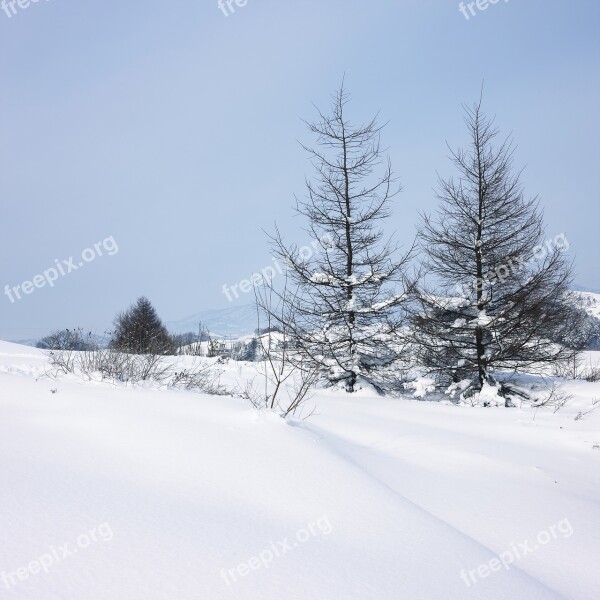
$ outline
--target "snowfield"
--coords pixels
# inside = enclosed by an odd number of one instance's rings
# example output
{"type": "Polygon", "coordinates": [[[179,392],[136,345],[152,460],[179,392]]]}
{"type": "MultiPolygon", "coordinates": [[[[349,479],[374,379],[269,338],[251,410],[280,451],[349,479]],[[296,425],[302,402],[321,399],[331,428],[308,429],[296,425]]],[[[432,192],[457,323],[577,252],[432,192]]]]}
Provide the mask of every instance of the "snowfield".
{"type": "MultiPolygon", "coordinates": [[[[129,386],[87,382],[72,376],[46,377],[47,359],[40,350],[0,341],[0,467],[4,476],[0,490],[0,598],[31,600],[466,600],[591,600],[600,597],[600,512],[599,507],[600,409],[575,420],[600,394],[600,383],[568,381],[563,388],[574,397],[558,413],[546,408],[475,408],[415,400],[383,398],[364,390],[350,396],[337,391],[318,390],[312,400],[317,412],[307,420],[288,419],[252,409],[246,401],[228,396],[211,396],[145,385],[129,386]]],[[[223,366],[222,383],[229,386],[253,376],[253,364],[230,362],[223,366]]]]}

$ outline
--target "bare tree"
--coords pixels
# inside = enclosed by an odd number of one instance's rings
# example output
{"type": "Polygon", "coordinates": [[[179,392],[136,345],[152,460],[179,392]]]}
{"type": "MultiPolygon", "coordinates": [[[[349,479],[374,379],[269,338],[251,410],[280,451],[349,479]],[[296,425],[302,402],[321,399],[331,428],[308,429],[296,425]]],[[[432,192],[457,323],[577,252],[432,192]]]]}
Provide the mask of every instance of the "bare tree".
{"type": "Polygon", "coordinates": [[[262,359],[257,365],[262,381],[262,386],[256,385],[254,380],[247,383],[242,395],[249,399],[256,408],[265,408],[278,411],[281,416],[286,417],[291,414],[301,416],[304,405],[309,399],[311,389],[319,379],[318,369],[299,352],[292,336],[293,329],[291,321],[286,317],[290,299],[286,276],[283,290],[276,292],[271,282],[266,282],[260,287],[255,287],[255,301],[257,313],[257,341],[259,354],[262,359]]]}
{"type": "Polygon", "coordinates": [[[288,265],[290,280],[297,290],[287,298],[285,319],[295,343],[305,359],[311,361],[331,383],[343,382],[347,391],[353,392],[359,375],[377,385],[377,373],[392,364],[398,357],[401,346],[397,337],[403,322],[403,305],[407,301],[410,284],[404,275],[411,252],[398,257],[397,247],[392,239],[385,239],[379,224],[390,216],[391,202],[400,189],[380,141],[381,128],[374,119],[360,126],[354,126],[345,114],[348,97],[343,85],[334,96],[330,116],[319,111],[319,121],[306,124],[316,137],[316,147],[303,146],[310,157],[315,173],[314,180],[306,180],[307,196],[297,202],[297,212],[309,222],[305,230],[318,242],[319,253],[306,257],[296,245],[286,245],[278,229],[273,239],[276,256],[288,265]]]}
{"type": "Polygon", "coordinates": [[[510,392],[510,384],[497,381],[498,369],[544,370],[550,364],[570,359],[576,350],[551,341],[560,338],[565,327],[577,326],[567,291],[571,281],[571,266],[565,259],[566,238],[562,235],[546,241],[542,215],[537,198],[527,199],[520,182],[520,173],[513,170],[513,143],[510,137],[496,145],[498,131],[491,120],[482,113],[481,100],[471,108],[465,108],[465,122],[471,139],[468,149],[451,150],[451,159],[459,174],[458,178],[440,179],[438,194],[440,206],[435,217],[423,215],[419,237],[425,268],[436,280],[436,288],[420,291],[421,309],[415,320],[417,342],[421,350],[421,358],[432,371],[453,382],[471,378],[472,383],[467,394],[479,391],[485,383],[500,386],[501,395],[510,392]]]}

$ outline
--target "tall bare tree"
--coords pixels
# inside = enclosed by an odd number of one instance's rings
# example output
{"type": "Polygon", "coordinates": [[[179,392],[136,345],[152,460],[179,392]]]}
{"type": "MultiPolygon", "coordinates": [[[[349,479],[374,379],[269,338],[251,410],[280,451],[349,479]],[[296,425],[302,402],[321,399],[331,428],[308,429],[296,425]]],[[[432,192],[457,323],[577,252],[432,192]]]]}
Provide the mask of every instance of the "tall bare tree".
{"type": "MultiPolygon", "coordinates": [[[[575,326],[567,292],[571,279],[571,265],[565,260],[566,238],[563,234],[547,240],[538,198],[526,199],[520,180],[520,173],[513,169],[513,144],[511,137],[496,143],[499,132],[491,120],[482,113],[481,100],[471,108],[465,108],[465,120],[470,139],[468,149],[451,150],[451,158],[459,177],[439,181],[438,197],[441,204],[435,217],[423,215],[419,235],[425,269],[434,277],[437,288],[420,292],[421,310],[415,320],[417,341],[426,366],[451,381],[471,379],[470,393],[480,390],[484,384],[497,385],[497,370],[509,369],[537,370],[550,363],[568,359],[575,350],[549,341],[558,339],[565,327],[575,326]]],[[[511,390],[507,382],[499,386],[504,396],[511,390]]]]}
{"type": "Polygon", "coordinates": [[[319,242],[318,252],[308,257],[296,246],[286,244],[278,230],[273,238],[276,255],[288,265],[290,281],[295,288],[287,297],[287,326],[293,328],[294,343],[303,356],[319,366],[322,374],[332,383],[343,382],[347,391],[354,391],[358,378],[363,377],[376,385],[380,384],[381,374],[398,356],[401,346],[396,338],[403,320],[402,306],[407,300],[409,283],[404,275],[411,252],[398,256],[397,246],[391,238],[385,238],[380,223],[390,216],[391,203],[400,189],[380,140],[381,128],[375,119],[355,127],[346,116],[348,97],[343,84],[333,98],[330,115],[319,111],[319,120],[306,124],[316,139],[316,146],[303,146],[310,158],[315,172],[314,178],[306,181],[307,197],[297,202],[297,212],[307,220],[306,231],[319,242]]]}

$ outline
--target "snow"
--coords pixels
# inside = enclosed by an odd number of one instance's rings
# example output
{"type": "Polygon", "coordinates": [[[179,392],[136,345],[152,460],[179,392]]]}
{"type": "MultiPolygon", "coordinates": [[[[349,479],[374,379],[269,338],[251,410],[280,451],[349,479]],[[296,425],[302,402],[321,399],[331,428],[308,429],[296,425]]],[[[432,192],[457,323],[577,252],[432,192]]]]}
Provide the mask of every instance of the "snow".
{"type": "Polygon", "coordinates": [[[406,389],[414,390],[413,398],[423,398],[428,393],[435,391],[435,382],[433,379],[425,377],[421,377],[413,381],[409,382],[405,385],[406,389]]]}
{"type": "MultiPolygon", "coordinates": [[[[452,398],[454,398],[458,395],[460,398],[460,394],[470,387],[472,382],[468,379],[464,379],[458,382],[453,383],[445,390],[445,394],[452,398]]],[[[461,359],[458,366],[462,366],[465,361],[461,359]]]]}
{"type": "Polygon", "coordinates": [[[504,406],[506,401],[506,400],[499,395],[500,389],[498,386],[492,385],[487,382],[484,382],[482,389],[473,395],[472,402],[475,404],[480,404],[484,406],[504,406]]]}
{"type": "MultiPolygon", "coordinates": [[[[0,498],[0,597],[28,600],[184,600],[193,599],[290,600],[465,600],[472,599],[593,600],[600,591],[597,557],[600,546],[598,495],[600,448],[600,410],[575,421],[574,416],[600,396],[600,383],[566,382],[565,389],[574,398],[556,414],[551,409],[462,407],[452,404],[385,398],[366,388],[350,396],[338,391],[318,390],[313,400],[318,412],[308,420],[284,420],[268,412],[257,412],[241,399],[162,389],[158,386],[124,386],[88,382],[72,377],[46,378],[46,357],[38,350],[0,341],[0,466],[3,476],[0,498]],[[507,566],[492,562],[499,555],[507,566]]],[[[257,375],[253,364],[225,363],[224,385],[257,375]]]]}
{"type": "Polygon", "coordinates": [[[331,280],[330,276],[328,274],[321,272],[314,272],[310,278],[310,282],[317,284],[326,284],[330,282],[331,280]]]}
{"type": "Polygon", "coordinates": [[[585,310],[591,315],[595,317],[600,319],[600,294],[589,292],[579,291],[575,293],[581,301],[585,310]]]}
{"type": "Polygon", "coordinates": [[[479,310],[477,316],[470,324],[474,326],[484,327],[490,324],[493,320],[493,318],[487,315],[485,310],[479,310]]]}

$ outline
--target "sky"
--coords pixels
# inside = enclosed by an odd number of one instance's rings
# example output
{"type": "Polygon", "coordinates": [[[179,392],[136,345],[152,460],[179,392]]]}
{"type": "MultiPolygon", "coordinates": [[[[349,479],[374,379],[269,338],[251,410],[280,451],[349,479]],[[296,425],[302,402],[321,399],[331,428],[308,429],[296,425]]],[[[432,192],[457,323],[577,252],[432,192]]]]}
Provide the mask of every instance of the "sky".
{"type": "Polygon", "coordinates": [[[461,7],[453,0],[404,1],[400,0],[250,0],[219,6],[217,0],[127,1],[21,0],[21,5],[0,4],[0,292],[0,339],[36,338],[58,328],[79,326],[100,333],[110,327],[115,314],[145,294],[166,322],[201,311],[251,302],[251,293],[230,294],[232,303],[222,291],[272,264],[266,233],[277,223],[288,241],[310,244],[294,211],[295,195],[301,196],[311,166],[298,142],[312,142],[303,120],[315,118],[315,106],[326,109],[343,76],[352,98],[347,110],[357,124],[379,111],[384,127],[382,138],[403,188],[385,229],[405,245],[412,244],[420,211],[433,212],[437,204],[434,189],[438,177],[452,174],[447,148],[466,144],[462,105],[477,100],[484,81],[484,107],[504,134],[513,134],[517,147],[515,158],[527,195],[541,197],[549,239],[562,232],[568,239],[578,286],[600,291],[599,247],[600,207],[597,179],[600,161],[600,4],[595,0],[511,0],[461,7]],[[19,295],[4,291],[20,284],[19,295]]]}

